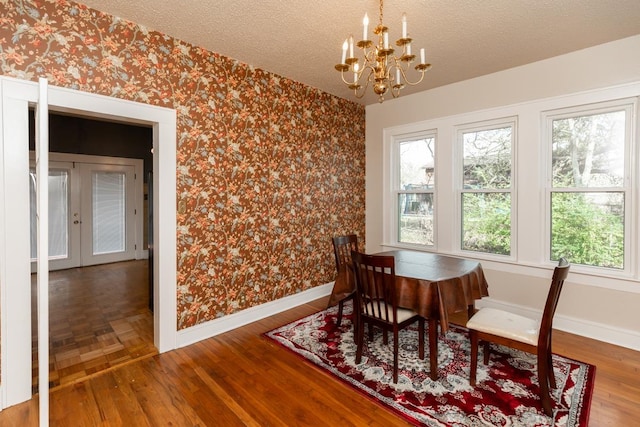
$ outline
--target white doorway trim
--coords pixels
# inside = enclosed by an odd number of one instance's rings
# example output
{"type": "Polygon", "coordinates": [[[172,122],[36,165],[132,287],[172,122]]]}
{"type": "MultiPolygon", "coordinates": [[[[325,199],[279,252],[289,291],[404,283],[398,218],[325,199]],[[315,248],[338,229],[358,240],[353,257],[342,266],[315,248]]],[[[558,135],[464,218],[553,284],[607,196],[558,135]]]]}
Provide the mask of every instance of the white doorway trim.
{"type": "MultiPolygon", "coordinates": [[[[0,199],[0,234],[4,240],[0,246],[1,351],[1,407],[11,406],[31,398],[31,287],[30,283],[28,201],[28,106],[36,104],[38,96],[38,83],[0,76],[0,169],[0,183],[3,195],[0,199]]],[[[62,88],[49,86],[49,110],[84,116],[153,126],[153,182],[154,276],[154,343],[160,353],[176,348],[177,337],[176,254],[176,116],[175,110],[62,88]]]]}

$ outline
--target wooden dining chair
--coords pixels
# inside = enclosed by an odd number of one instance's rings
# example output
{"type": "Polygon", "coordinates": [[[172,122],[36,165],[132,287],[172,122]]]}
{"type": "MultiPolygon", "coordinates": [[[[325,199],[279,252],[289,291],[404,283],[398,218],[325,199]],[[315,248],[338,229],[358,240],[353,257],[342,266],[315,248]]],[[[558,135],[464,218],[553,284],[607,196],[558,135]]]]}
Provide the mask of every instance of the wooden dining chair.
{"type": "Polygon", "coordinates": [[[554,270],[551,284],[542,316],[540,321],[505,311],[491,308],[481,308],[467,323],[471,342],[470,379],[470,384],[475,387],[476,382],[478,347],[479,341],[484,341],[484,365],[488,364],[489,358],[489,342],[500,344],[537,355],[537,366],[541,400],[544,411],[548,416],[552,416],[552,408],[550,394],[550,388],[555,388],[556,384],[552,361],[552,322],[564,282],[568,274],[570,266],[566,259],[561,258],[558,265],[554,270]]]}
{"type": "MultiPolygon", "coordinates": [[[[354,281],[352,270],[351,251],[358,251],[358,237],[354,233],[349,235],[337,236],[332,238],[337,273],[340,274],[343,269],[347,275],[346,280],[354,281]]],[[[338,314],[336,324],[339,328],[342,320],[344,303],[350,300],[353,300],[355,296],[355,286],[354,291],[343,299],[338,302],[338,314]]]]}
{"type": "Polygon", "coordinates": [[[415,312],[411,310],[398,307],[395,286],[395,261],[393,256],[375,256],[352,251],[351,255],[356,281],[356,295],[355,300],[358,311],[358,326],[356,330],[356,341],[357,345],[356,358],[356,363],[360,363],[364,344],[364,325],[368,324],[369,341],[373,340],[373,327],[377,326],[383,330],[384,344],[388,344],[387,331],[393,332],[393,383],[397,383],[398,375],[399,331],[418,321],[419,325],[419,358],[424,360],[424,319],[415,312]]]}

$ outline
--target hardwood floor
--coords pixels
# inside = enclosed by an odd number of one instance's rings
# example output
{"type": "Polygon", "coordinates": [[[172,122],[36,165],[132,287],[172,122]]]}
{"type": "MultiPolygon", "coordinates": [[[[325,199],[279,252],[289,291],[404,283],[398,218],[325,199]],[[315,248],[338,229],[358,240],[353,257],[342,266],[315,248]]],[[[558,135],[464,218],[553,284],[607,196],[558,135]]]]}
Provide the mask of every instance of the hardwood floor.
{"type": "MultiPolygon", "coordinates": [[[[157,350],[153,344],[153,316],[148,307],[148,260],[138,260],[50,272],[49,278],[50,336],[49,348],[50,370],[49,387],[53,388],[80,380],[88,376],[134,360],[156,354],[157,350]]],[[[34,297],[32,327],[33,331],[33,390],[37,393],[38,383],[36,301],[34,297]]],[[[31,280],[35,286],[35,274],[31,280]]]]}
{"type": "MultiPolygon", "coordinates": [[[[51,392],[50,399],[50,418],[52,426],[157,426],[162,425],[185,426],[403,426],[407,423],[323,372],[260,335],[266,331],[324,308],[328,298],[318,300],[192,345],[125,365],[51,392]]],[[[640,420],[640,353],[627,349],[557,331],[554,336],[554,352],[597,365],[596,380],[590,419],[590,426],[632,426],[640,420]]],[[[37,426],[38,413],[37,398],[0,412],[0,426],[37,426]]]]}

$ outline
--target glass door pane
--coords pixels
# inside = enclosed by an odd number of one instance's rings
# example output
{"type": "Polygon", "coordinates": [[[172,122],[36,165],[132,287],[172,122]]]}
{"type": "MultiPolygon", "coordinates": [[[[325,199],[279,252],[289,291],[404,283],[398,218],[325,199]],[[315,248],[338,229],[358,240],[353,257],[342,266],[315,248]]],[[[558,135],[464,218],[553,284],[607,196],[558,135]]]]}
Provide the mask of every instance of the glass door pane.
{"type": "Polygon", "coordinates": [[[93,255],[123,252],[126,248],[126,219],[125,215],[126,201],[125,174],[118,172],[110,172],[94,171],[92,175],[92,194],[93,244],[93,255]]]}
{"type": "MultiPolygon", "coordinates": [[[[69,172],[66,170],[49,169],[49,240],[48,244],[49,250],[49,260],[68,258],[69,254],[69,172]]],[[[30,229],[31,257],[32,261],[37,258],[36,231],[37,233],[36,208],[36,183],[35,168],[30,169],[29,185],[30,191],[30,229]]]]}
{"type": "Polygon", "coordinates": [[[80,192],[81,206],[80,211],[81,265],[86,266],[135,259],[136,241],[136,223],[135,178],[134,167],[129,165],[79,163],[81,187],[80,192]]]}

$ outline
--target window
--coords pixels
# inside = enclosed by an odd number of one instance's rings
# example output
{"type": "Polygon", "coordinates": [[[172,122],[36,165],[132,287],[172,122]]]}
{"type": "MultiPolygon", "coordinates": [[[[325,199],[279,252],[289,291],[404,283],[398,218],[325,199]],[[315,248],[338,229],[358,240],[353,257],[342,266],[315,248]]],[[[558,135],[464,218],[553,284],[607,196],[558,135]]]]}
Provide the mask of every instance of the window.
{"type": "Polygon", "coordinates": [[[513,152],[515,133],[515,120],[505,122],[477,124],[458,128],[458,140],[462,151],[460,174],[461,237],[460,246],[462,250],[501,255],[511,255],[512,249],[513,199],[513,152]]]}
{"type": "Polygon", "coordinates": [[[640,126],[640,83],[625,85],[429,119],[383,129],[382,170],[378,171],[376,150],[367,160],[367,176],[375,186],[367,187],[368,242],[378,242],[382,250],[403,248],[485,260],[492,269],[518,274],[533,274],[540,267],[551,270],[563,256],[572,264],[572,280],[585,284],[638,293],[640,278],[640,147],[638,140],[640,126]],[[370,192],[379,187],[381,194],[370,192]]]}
{"type": "Polygon", "coordinates": [[[122,172],[113,172],[93,171],[92,176],[92,207],[91,211],[93,216],[92,241],[94,255],[122,252],[126,251],[126,224],[127,220],[126,203],[126,174],[122,172]]]}
{"type": "MultiPolygon", "coordinates": [[[[49,214],[48,245],[49,259],[67,258],[68,254],[69,244],[68,235],[69,237],[68,211],[69,197],[69,171],[62,169],[50,169],[48,182],[49,190],[49,214]]],[[[30,168],[29,175],[30,197],[30,253],[31,261],[37,260],[37,231],[36,176],[35,168],[30,168]]]]}
{"type": "Polygon", "coordinates": [[[397,216],[397,242],[413,245],[434,246],[434,197],[435,175],[435,135],[424,135],[416,138],[399,140],[396,146],[398,162],[394,193],[397,216]]]}
{"type": "Polygon", "coordinates": [[[551,149],[551,159],[548,173],[550,218],[549,259],[554,260],[564,257],[575,264],[623,270],[629,249],[629,238],[628,221],[631,192],[629,174],[631,126],[633,104],[622,104],[618,103],[547,114],[547,136],[551,149]]]}

